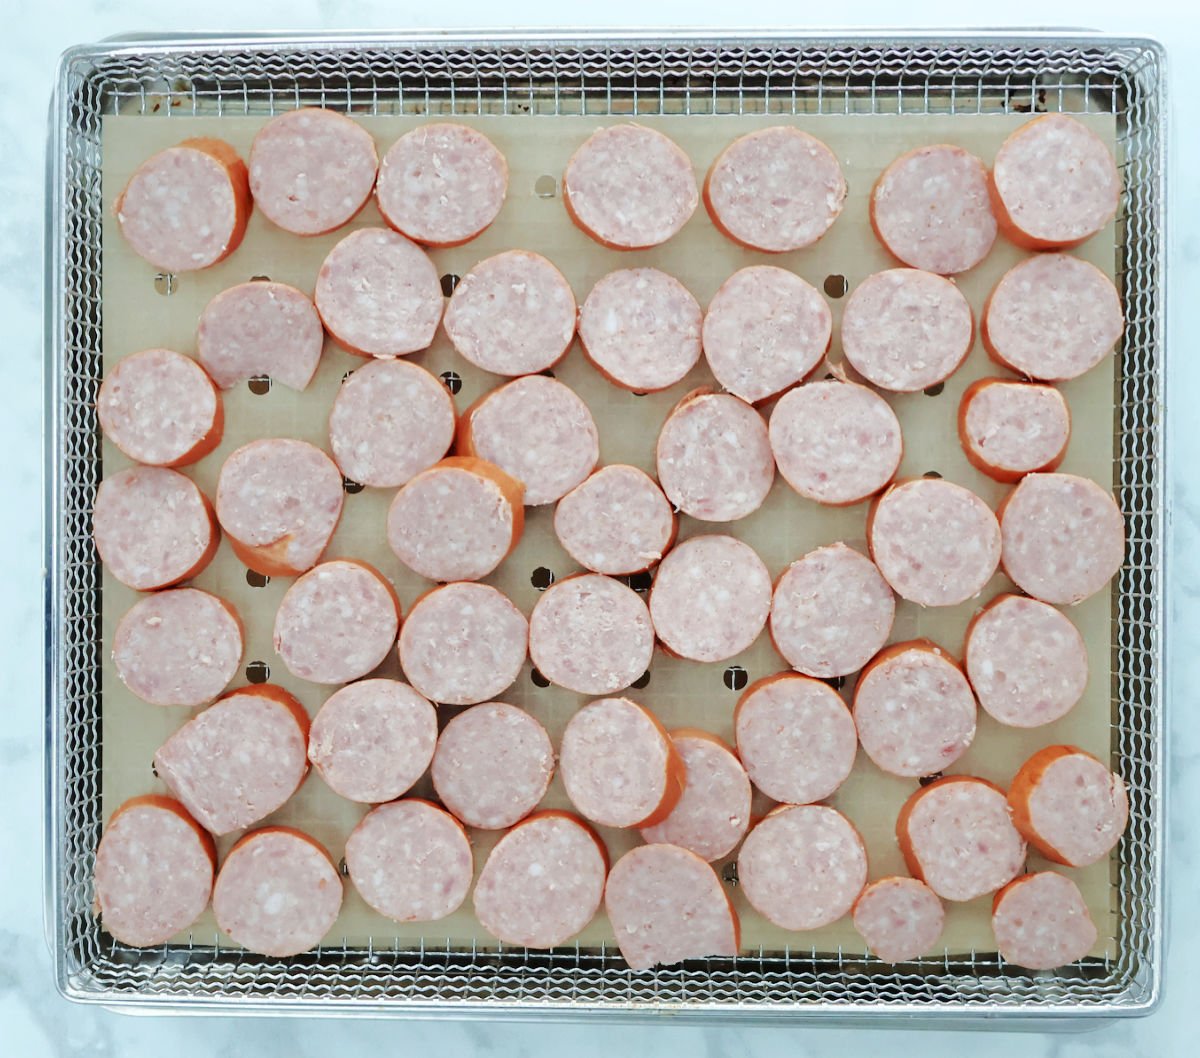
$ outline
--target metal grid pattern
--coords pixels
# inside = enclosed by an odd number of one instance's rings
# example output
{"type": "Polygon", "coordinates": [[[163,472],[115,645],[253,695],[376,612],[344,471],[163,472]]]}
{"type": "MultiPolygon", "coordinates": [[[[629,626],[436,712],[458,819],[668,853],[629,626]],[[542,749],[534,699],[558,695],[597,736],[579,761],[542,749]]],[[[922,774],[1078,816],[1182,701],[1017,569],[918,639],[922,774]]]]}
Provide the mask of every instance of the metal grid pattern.
{"type": "Polygon", "coordinates": [[[980,1013],[1020,1015],[1142,1012],[1157,1001],[1162,931],[1162,796],[1161,638],[1163,427],[1163,78],[1161,49],[1151,42],[982,37],[951,41],[822,39],[507,41],[465,36],[430,40],[146,42],[76,50],[62,61],[50,155],[47,327],[48,468],[48,756],[47,911],[56,945],[59,987],[75,999],[206,1007],[510,1014],[657,1011],[740,1014],[980,1013]],[[1114,459],[1119,503],[1126,513],[1129,544],[1113,607],[1113,763],[1128,783],[1132,819],[1114,878],[1119,904],[1118,959],[1086,961],[1056,975],[1030,973],[989,956],[922,960],[895,968],[849,953],[789,949],[634,973],[611,951],[325,949],[286,961],[209,948],[129,949],[101,933],[91,912],[93,851],[100,835],[100,578],[90,534],[91,506],[101,467],[93,401],[101,372],[101,142],[103,114],[261,114],[313,104],[364,114],[585,113],[1004,113],[1016,111],[1110,112],[1116,114],[1125,190],[1118,220],[1118,278],[1129,321],[1119,360],[1114,459]]]}

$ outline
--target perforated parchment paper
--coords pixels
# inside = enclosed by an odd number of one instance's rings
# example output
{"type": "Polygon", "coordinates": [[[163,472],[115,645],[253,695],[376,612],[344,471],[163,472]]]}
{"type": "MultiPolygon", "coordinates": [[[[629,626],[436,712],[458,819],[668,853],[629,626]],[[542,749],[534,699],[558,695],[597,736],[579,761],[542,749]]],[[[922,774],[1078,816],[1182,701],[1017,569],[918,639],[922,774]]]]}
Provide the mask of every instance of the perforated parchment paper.
{"type": "MultiPolygon", "coordinates": [[[[894,266],[868,227],[868,195],[877,175],[897,155],[923,143],[961,144],[989,164],[1004,137],[1028,118],[1023,115],[705,116],[639,117],[669,135],[691,155],[699,180],[718,151],[738,134],[786,121],[821,137],[839,157],[850,187],[844,213],[816,247],[775,257],[741,249],[715,231],[702,206],[678,237],[651,251],[624,253],[599,247],[570,224],[558,193],[558,179],[571,152],[593,131],[616,118],[540,115],[454,118],[487,132],[511,165],[508,199],[495,225],[467,246],[431,252],[441,274],[461,275],[490,254],[517,247],[545,253],[568,277],[580,303],[596,281],[612,269],[650,264],[677,276],[705,306],[723,280],[741,266],[767,262],[793,270],[827,293],[836,322],[830,360],[840,362],[841,276],[851,288],[876,270],[894,266]]],[[[197,315],[212,296],[231,285],[264,275],[311,292],[321,260],[351,228],[382,223],[371,203],[349,227],[306,240],[277,230],[256,211],[242,246],[219,266],[165,282],[126,246],[111,215],[104,220],[103,344],[106,367],[139,348],[163,346],[194,355],[197,315]]],[[[976,742],[949,772],[981,776],[1006,786],[1023,760],[1040,747],[1065,741],[1110,758],[1110,592],[1106,590],[1069,611],[1088,644],[1091,676],[1085,697],[1066,718],[1032,732],[1002,727],[980,710],[976,742]]],[[[155,749],[194,713],[145,705],[123,687],[109,661],[114,627],[138,596],[104,573],[103,806],[105,819],[129,796],[165,789],[150,769],[155,749]]],[[[260,396],[244,385],[226,393],[226,432],[221,448],[187,471],[211,498],[222,462],[235,447],[256,437],[295,436],[328,450],[327,415],[342,376],[363,362],[328,343],[316,378],[303,394],[276,385],[260,396]]],[[[667,726],[700,726],[732,742],[732,710],[745,681],[785,669],[765,632],[753,647],[727,663],[703,664],[654,655],[647,686],[626,693],[654,710],[667,726]]],[[[887,395],[902,423],[905,441],[904,477],[936,472],[981,494],[994,508],[1007,490],[968,466],[956,436],[956,412],[963,389],[981,375],[1000,374],[977,341],[968,359],[937,395],[887,395]]],[[[791,561],[815,547],[841,540],[864,549],[866,504],[835,511],[801,499],[778,476],[766,504],[752,516],[724,526],[681,518],[680,536],[727,531],[751,543],[776,577],[791,561]]],[[[653,472],[654,442],[666,414],[683,393],[712,379],[704,363],[669,391],[640,397],[616,388],[591,368],[575,345],[555,373],[587,401],[600,428],[602,463],[628,462],[653,472]]],[[[151,154],[190,136],[218,135],[246,155],[261,118],[109,116],[104,123],[103,199],[109,208],[135,167],[151,154]]],[[[224,541],[215,561],[194,583],[233,602],[246,623],[245,667],[259,661],[314,714],[332,690],[291,677],[271,647],[273,618],[289,578],[255,588],[224,541]]],[[[860,752],[852,775],[829,802],[852,818],[868,846],[871,879],[906,871],[893,834],[898,809],[918,783],[885,775],[860,752]]],[[[399,925],[370,911],[347,880],[344,909],[325,943],[379,948],[496,946],[472,916],[471,903],[437,923],[399,925]]],[[[1110,358],[1083,378],[1065,385],[1075,427],[1063,469],[1113,485],[1114,361],[1110,358]]],[[[430,585],[403,567],[385,543],[384,518],[393,490],[364,489],[347,495],[344,515],[327,555],[364,557],[391,578],[405,608],[430,585]]],[[[539,596],[530,576],[541,567],[560,578],[577,570],[552,535],[552,507],[529,508],[523,541],[488,582],[505,591],[527,615],[539,596]]],[[[828,928],[804,933],[779,930],[749,908],[725,863],[716,864],[741,916],[745,951],[865,952],[848,918],[828,928]]],[[[348,834],[367,809],[334,795],[314,773],[288,804],[263,822],[295,825],[322,841],[337,862],[348,834]]],[[[977,599],[953,608],[927,610],[901,602],[892,640],[928,636],[958,657],[970,615],[1010,583],[998,574],[977,599]]],[[[530,664],[502,698],[530,710],[556,741],[585,696],[532,683],[530,664]]],[[[989,897],[950,906],[938,955],[994,951],[989,897]]],[[[1115,955],[1115,895],[1108,861],[1081,870],[1062,869],[1078,881],[1100,931],[1094,955],[1115,955]]],[[[440,331],[431,349],[412,358],[436,374],[453,370],[463,381],[454,401],[460,410],[502,380],[467,365],[440,331]]],[[[1000,238],[985,262],[958,281],[977,316],[992,285],[1024,255],[1000,238]]],[[[361,117],[382,152],[420,117],[361,117]]],[[[1113,275],[1115,230],[1111,225],[1075,252],[1113,275]]],[[[207,912],[180,941],[232,946],[207,912]]],[[[602,912],[578,938],[584,947],[613,943],[610,927],[602,912]]],[[[640,840],[635,832],[604,830],[613,861],[640,840]]],[[[478,871],[499,835],[471,833],[478,871]]],[[[1081,118],[1112,146],[1113,118],[1097,115],[1081,118]]],[[[114,473],[129,462],[105,441],[104,471],[114,473]]],[[[557,776],[544,806],[570,807],[557,776]]],[[[394,653],[379,674],[401,676],[394,653]]],[[[426,777],[413,793],[433,794],[426,777]]],[[[1031,852],[1030,869],[1046,866],[1031,852]]],[[[223,853],[237,835],[218,841],[223,853]]],[[[756,813],[770,805],[757,796],[756,813]]]]}

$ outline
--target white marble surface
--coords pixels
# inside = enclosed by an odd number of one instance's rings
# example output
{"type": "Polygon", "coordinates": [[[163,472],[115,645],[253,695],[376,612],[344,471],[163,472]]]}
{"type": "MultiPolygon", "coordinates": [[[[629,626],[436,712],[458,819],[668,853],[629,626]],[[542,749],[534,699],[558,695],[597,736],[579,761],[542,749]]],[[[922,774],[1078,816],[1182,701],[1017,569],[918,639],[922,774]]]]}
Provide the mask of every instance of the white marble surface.
{"type": "MultiPolygon", "coordinates": [[[[1195,999],[1200,973],[1187,941],[1200,934],[1196,881],[1200,855],[1195,806],[1200,798],[1200,726],[1192,716],[1200,673],[1200,485],[1200,435],[1194,410],[1200,391],[1200,140],[1193,117],[1200,95],[1200,16],[1179,0],[1110,1],[1049,5],[1042,0],[1012,0],[982,7],[943,0],[922,1],[917,26],[961,25],[973,12],[984,24],[1033,25],[1047,22],[1157,37],[1167,43],[1175,113],[1171,139],[1170,392],[1173,527],[1167,592],[1172,657],[1167,686],[1172,811],[1168,835],[1170,902],[1165,1000],[1155,1015],[1078,1034],[1029,1035],[927,1032],[918,1039],[885,1029],[852,1039],[848,1028],[631,1025],[465,1023],[134,1018],[67,1003],[55,993],[41,919],[41,583],[40,522],[42,185],[46,106],[57,55],[69,45],[129,31],[379,28],[490,25],[554,25],[570,7],[559,0],[519,0],[428,5],[392,0],[212,0],[191,4],[144,0],[83,0],[77,3],[4,1],[3,61],[0,65],[0,315],[8,329],[0,354],[8,364],[6,414],[0,416],[0,481],[8,513],[0,522],[0,643],[0,806],[0,1028],[3,1052],[28,1058],[51,1054],[200,1056],[244,1054],[301,1056],[359,1052],[517,1056],[565,1054],[578,1058],[643,1051],[804,1056],[917,1048],[927,1058],[970,1051],[979,1058],[1011,1054],[1097,1058],[1185,1054],[1194,1051],[1195,999]]],[[[812,7],[789,0],[759,0],[752,8],[700,2],[608,0],[585,17],[592,25],[726,25],[742,17],[764,27],[794,24],[887,26],[902,10],[887,0],[812,7]]]]}

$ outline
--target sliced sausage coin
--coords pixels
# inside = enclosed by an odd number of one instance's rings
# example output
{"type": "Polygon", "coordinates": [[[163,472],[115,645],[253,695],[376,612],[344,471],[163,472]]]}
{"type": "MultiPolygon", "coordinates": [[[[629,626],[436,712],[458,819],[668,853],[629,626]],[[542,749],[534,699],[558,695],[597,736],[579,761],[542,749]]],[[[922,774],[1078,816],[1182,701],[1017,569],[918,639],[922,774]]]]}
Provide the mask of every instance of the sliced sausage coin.
{"type": "Polygon", "coordinates": [[[140,466],[124,470],[104,479],[97,490],[93,516],[93,536],[100,559],[118,581],[138,591],[156,591],[202,573],[214,556],[220,538],[211,504],[194,482],[176,470],[140,466]]]}
{"type": "Polygon", "coordinates": [[[355,482],[374,487],[395,489],[438,462],[453,444],[456,421],[455,407],[446,386],[423,367],[403,360],[370,361],[353,372],[339,387],[328,419],[331,451],[343,475],[355,482]]]}
{"type": "Polygon", "coordinates": [[[523,486],[495,465],[474,457],[449,457],[413,477],[394,497],[387,516],[387,539],[393,551],[412,571],[437,582],[476,580],[488,575],[510,554],[520,540],[524,527],[523,486]]]}
{"type": "Polygon", "coordinates": [[[309,733],[308,758],[328,786],[339,795],[355,802],[378,804],[394,800],[407,792],[425,772],[433,757],[438,731],[436,709],[424,698],[401,681],[389,679],[365,679],[347,685],[328,698],[314,717],[309,733]]]}
{"type": "Polygon", "coordinates": [[[696,364],[701,354],[702,311],[696,299],[679,280],[655,268],[636,268],[613,271],[597,282],[580,308],[578,329],[582,347],[589,359],[609,381],[626,389],[641,393],[664,389],[682,380],[696,364]]]}
{"type": "Polygon", "coordinates": [[[475,705],[454,717],[442,730],[432,762],[432,782],[442,804],[464,824],[486,830],[498,830],[510,827],[532,812],[545,794],[554,771],[554,750],[547,732],[536,719],[518,707],[497,702],[475,705]]]}
{"type": "Polygon", "coordinates": [[[869,884],[859,897],[853,909],[853,925],[876,958],[888,963],[906,962],[931,952],[941,934],[944,922],[944,909],[936,894],[923,883],[912,878],[888,877],[869,884]]]}
{"type": "Polygon", "coordinates": [[[1074,475],[1055,473],[1027,475],[1001,505],[1000,513],[1004,571],[1025,593],[1049,603],[1073,605],[1103,590],[1122,567],[1125,550],[1125,529],[1123,516],[1111,494],[1094,481],[1074,475]]]}
{"type": "Polygon", "coordinates": [[[547,811],[528,817],[502,837],[489,855],[476,884],[473,897],[475,915],[483,929],[503,942],[520,947],[547,949],[562,945],[586,927],[595,916],[603,897],[608,864],[605,847],[591,828],[567,812],[547,811]]]}
{"type": "Polygon", "coordinates": [[[740,945],[740,925],[738,917],[714,870],[703,859],[686,849],[668,844],[649,844],[631,849],[614,865],[605,888],[605,908],[619,948],[630,969],[636,971],[679,963],[688,959],[736,956],[740,945]]]}
{"type": "Polygon", "coordinates": [[[987,377],[972,383],[964,393],[959,407],[958,430],[964,453],[975,468],[998,481],[1015,482],[1028,473],[1052,471],[1062,462],[1070,437],[1070,411],[1064,396],[1054,387],[987,377]]]}
{"type": "Polygon", "coordinates": [[[595,574],[580,574],[555,583],[543,592],[531,614],[529,632],[529,651],[534,665],[549,682],[581,694],[609,694],[629,686],[648,670],[653,654],[654,632],[646,605],[634,590],[613,579],[595,574]]]}
{"type": "Polygon", "coordinates": [[[454,583],[437,588],[421,597],[413,606],[404,622],[399,639],[399,660],[411,684],[426,697],[437,704],[458,705],[489,701],[502,693],[517,679],[527,655],[530,628],[522,612],[502,593],[493,587],[472,583],[454,583]]]}
{"type": "Polygon", "coordinates": [[[153,705],[194,707],[206,704],[216,698],[236,675],[243,655],[243,626],[237,613],[228,602],[206,592],[188,587],[155,593],[140,600],[122,618],[113,637],[112,658],[117,675],[136,696],[153,705]]]}
{"type": "Polygon", "coordinates": [[[122,358],[105,376],[95,404],[102,431],[122,452],[137,462],[154,466],[177,467],[197,462],[219,445],[223,434],[224,418],[223,405],[219,392],[203,369],[190,358],[166,349],[148,349],[122,358]]]}
{"type": "Polygon", "coordinates": [[[1083,959],[1097,942],[1098,932],[1077,884],[1063,875],[1050,871],[1023,875],[1006,885],[996,896],[993,903],[992,926],[999,953],[1007,962],[1033,970],[1051,970],[1083,959]]]}
{"type": "Polygon", "coordinates": [[[906,777],[922,777],[940,772],[957,760],[970,746],[976,733],[977,706],[969,684],[958,665],[929,640],[914,640],[885,648],[862,670],[854,691],[853,717],[864,752],[884,771],[906,777]]]}
{"type": "Polygon", "coordinates": [[[175,732],[154,754],[154,770],[202,827],[218,836],[253,825],[283,805],[299,787],[307,773],[308,715],[298,701],[282,688],[268,683],[231,691],[175,732]]]}
{"type": "Polygon", "coordinates": [[[470,843],[461,825],[450,814],[423,800],[409,799],[380,805],[365,815],[346,840],[345,861],[349,876],[365,902],[380,914],[399,922],[424,922],[441,920],[458,909],[467,897],[473,875],[473,858],[470,843]]]}

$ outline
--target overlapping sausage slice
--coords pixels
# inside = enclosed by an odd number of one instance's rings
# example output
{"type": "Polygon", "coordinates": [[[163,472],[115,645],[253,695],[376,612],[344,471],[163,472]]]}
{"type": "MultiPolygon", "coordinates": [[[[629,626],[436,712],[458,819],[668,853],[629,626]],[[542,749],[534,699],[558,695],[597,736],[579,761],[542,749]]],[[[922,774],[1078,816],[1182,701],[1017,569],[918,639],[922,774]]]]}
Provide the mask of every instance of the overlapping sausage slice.
{"type": "Polygon", "coordinates": [[[1054,387],[985,377],[972,383],[964,393],[959,407],[958,431],[965,455],[974,467],[998,481],[1015,482],[1028,473],[1052,471],[1062,462],[1070,437],[1070,412],[1065,397],[1054,387]]]}
{"type": "Polygon", "coordinates": [[[206,268],[224,259],[240,246],[252,208],[247,167],[233,147],[220,139],[190,138],[147,159],[136,170],[114,204],[118,225],[133,251],[164,272],[183,272],[206,268]]]}
{"type": "Polygon", "coordinates": [[[177,467],[197,462],[219,445],[223,434],[224,416],[222,397],[205,371],[190,358],[166,349],[147,349],[125,357],[104,377],[95,406],[102,431],[119,449],[136,462],[154,466],[177,467]]]}
{"type": "Polygon", "coordinates": [[[195,922],[207,906],[212,888],[216,857],[212,839],[176,800],[156,795],[146,795],[129,799],[115,812],[106,827],[96,852],[94,880],[96,901],[104,929],[120,942],[137,948],[163,944],[195,922]]]}

